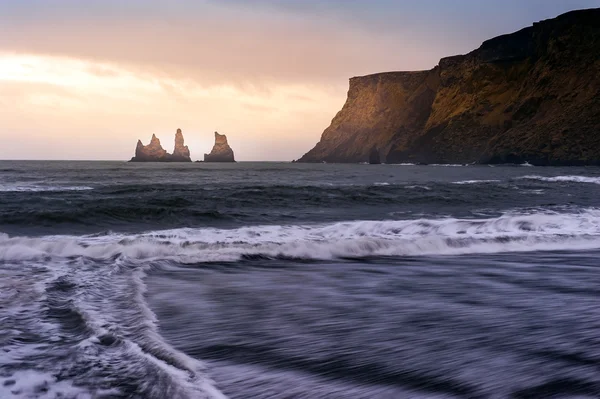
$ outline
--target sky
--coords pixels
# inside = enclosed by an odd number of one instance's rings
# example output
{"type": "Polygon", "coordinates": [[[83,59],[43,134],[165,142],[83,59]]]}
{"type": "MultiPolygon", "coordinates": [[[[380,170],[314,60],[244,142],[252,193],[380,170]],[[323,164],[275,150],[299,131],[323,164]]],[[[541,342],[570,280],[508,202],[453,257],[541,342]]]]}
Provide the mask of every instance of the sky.
{"type": "Polygon", "coordinates": [[[212,147],[215,131],[227,135],[239,161],[267,160],[288,161],[297,158],[313,147],[345,101],[350,77],[386,71],[431,69],[441,57],[470,52],[491,37],[510,32],[574,9],[600,7],[600,0],[394,0],[169,0],[0,0],[0,159],[63,159],[126,160],[132,157],[138,139],[147,144],[154,132],[167,151],[172,151],[175,131],[181,128],[193,159],[201,159],[212,147]]]}

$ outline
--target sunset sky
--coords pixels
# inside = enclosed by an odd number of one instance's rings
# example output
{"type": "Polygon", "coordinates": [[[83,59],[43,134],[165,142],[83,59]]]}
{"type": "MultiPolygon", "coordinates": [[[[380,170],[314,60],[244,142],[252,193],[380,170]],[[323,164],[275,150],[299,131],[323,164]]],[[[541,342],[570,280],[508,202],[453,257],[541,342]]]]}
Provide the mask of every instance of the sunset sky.
{"type": "Polygon", "coordinates": [[[88,159],[129,160],[139,137],[146,144],[154,132],[168,151],[172,151],[175,129],[181,128],[195,160],[211,149],[215,130],[227,135],[238,160],[290,160],[301,156],[313,146],[345,100],[349,77],[384,71],[430,69],[444,56],[465,53],[479,46],[483,40],[527,26],[533,22],[579,8],[600,7],[600,0],[516,0],[494,1],[472,0],[362,0],[293,0],[168,0],[0,0],[0,159],[88,159]]]}

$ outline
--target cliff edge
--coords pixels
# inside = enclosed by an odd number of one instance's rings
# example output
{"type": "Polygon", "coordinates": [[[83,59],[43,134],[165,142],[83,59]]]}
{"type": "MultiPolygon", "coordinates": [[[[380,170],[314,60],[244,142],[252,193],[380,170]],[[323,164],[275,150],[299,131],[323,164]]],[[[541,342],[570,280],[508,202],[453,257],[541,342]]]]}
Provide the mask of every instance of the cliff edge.
{"type": "Polygon", "coordinates": [[[577,165],[600,164],[600,22],[600,8],[570,12],[553,19],[542,21],[520,31],[488,40],[470,54],[443,58],[433,70],[413,72],[391,72],[352,78],[346,103],[323,134],[315,147],[297,161],[302,162],[366,162],[379,159],[387,163],[516,163],[529,162],[535,165],[577,165]]]}

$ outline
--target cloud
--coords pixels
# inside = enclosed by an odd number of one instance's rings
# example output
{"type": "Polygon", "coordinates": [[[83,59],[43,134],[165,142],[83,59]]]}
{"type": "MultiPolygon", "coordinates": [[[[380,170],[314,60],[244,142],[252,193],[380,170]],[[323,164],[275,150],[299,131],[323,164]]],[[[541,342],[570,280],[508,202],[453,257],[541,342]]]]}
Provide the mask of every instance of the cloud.
{"type": "Polygon", "coordinates": [[[154,75],[166,75],[179,79],[186,77],[204,85],[229,83],[241,86],[267,87],[274,82],[332,84],[344,85],[349,77],[382,71],[425,69],[433,67],[441,57],[469,51],[492,36],[521,28],[540,18],[551,17],[574,7],[595,4],[599,1],[583,0],[564,1],[554,0],[511,0],[501,3],[461,0],[450,2],[443,0],[402,1],[378,0],[367,2],[355,0],[305,0],[301,1],[279,0],[218,0],[202,1],[176,0],[169,2],[150,0],[60,1],[21,0],[0,3],[0,50],[34,54],[57,55],[126,65],[154,75]]]}
{"type": "Polygon", "coordinates": [[[93,65],[89,65],[85,71],[89,73],[100,77],[115,77],[119,75],[118,71],[112,68],[110,68],[104,65],[100,65],[94,64],[93,65]]]}
{"type": "Polygon", "coordinates": [[[221,83],[264,85],[274,82],[345,83],[349,77],[382,70],[409,69],[431,67],[437,62],[439,51],[432,51],[407,36],[364,34],[338,20],[333,20],[324,16],[308,18],[303,14],[274,15],[269,11],[239,7],[230,8],[208,4],[205,10],[187,15],[183,9],[177,17],[142,14],[129,19],[124,16],[112,19],[103,14],[91,15],[83,13],[59,20],[53,14],[45,15],[0,17],[0,49],[18,52],[66,56],[92,60],[131,65],[176,77],[186,76],[203,84],[221,83]]]}

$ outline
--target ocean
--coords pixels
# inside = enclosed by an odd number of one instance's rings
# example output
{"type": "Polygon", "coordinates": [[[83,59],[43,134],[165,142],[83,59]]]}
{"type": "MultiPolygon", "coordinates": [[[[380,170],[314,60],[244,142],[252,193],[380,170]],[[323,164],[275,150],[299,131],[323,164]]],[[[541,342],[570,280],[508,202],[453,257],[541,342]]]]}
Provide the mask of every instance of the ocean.
{"type": "Polygon", "coordinates": [[[487,398],[600,398],[600,168],[546,168],[519,166],[293,164],[289,163],[185,164],[135,164],[120,162],[51,162],[1,161],[0,172],[0,398],[487,398]]]}

